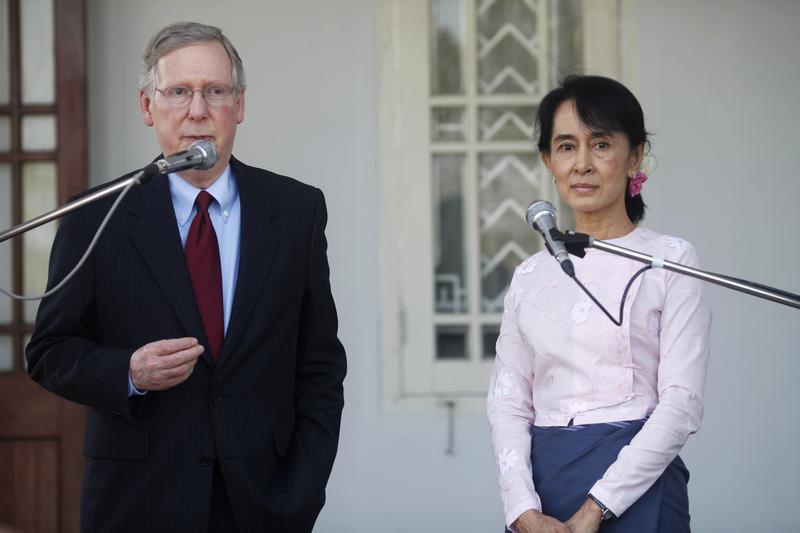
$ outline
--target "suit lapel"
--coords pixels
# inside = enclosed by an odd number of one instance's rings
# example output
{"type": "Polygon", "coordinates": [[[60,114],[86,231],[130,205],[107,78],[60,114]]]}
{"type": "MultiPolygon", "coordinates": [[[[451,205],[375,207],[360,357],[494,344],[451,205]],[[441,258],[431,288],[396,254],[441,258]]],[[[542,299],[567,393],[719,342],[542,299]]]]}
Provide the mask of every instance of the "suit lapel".
{"type": "Polygon", "coordinates": [[[234,349],[248,327],[248,322],[252,319],[251,312],[256,302],[263,294],[263,289],[280,246],[283,233],[277,230],[279,214],[278,204],[268,178],[232,158],[231,165],[237,184],[241,206],[241,229],[238,273],[231,315],[222,350],[222,355],[218,364],[223,372],[230,369],[234,365],[237,354],[234,349]]]}
{"type": "MultiPolygon", "coordinates": [[[[168,184],[167,177],[158,177],[138,190],[134,189],[130,202],[126,202],[126,210],[140,218],[140,222],[131,228],[129,235],[145,263],[160,287],[163,294],[186,333],[207,344],[188,273],[176,221],[168,184]]],[[[213,365],[209,351],[205,351],[203,358],[209,365],[213,365]]]]}

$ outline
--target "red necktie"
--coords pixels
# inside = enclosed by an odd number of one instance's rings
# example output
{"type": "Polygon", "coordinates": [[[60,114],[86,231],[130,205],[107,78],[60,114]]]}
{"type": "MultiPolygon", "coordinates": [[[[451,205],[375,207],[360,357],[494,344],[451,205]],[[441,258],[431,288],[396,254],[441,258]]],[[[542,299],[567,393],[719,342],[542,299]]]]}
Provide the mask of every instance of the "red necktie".
{"type": "Polygon", "coordinates": [[[184,251],[187,266],[204,329],[213,360],[217,361],[220,355],[224,334],[222,294],[222,284],[220,258],[217,238],[207,209],[214,199],[207,191],[201,191],[196,198],[197,213],[191,224],[184,251]]]}

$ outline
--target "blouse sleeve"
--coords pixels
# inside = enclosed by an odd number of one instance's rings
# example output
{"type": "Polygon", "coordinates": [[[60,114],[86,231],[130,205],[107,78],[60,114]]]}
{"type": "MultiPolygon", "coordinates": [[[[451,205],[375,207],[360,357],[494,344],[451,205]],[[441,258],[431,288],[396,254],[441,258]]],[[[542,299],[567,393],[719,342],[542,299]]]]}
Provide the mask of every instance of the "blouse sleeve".
{"type": "MultiPolygon", "coordinates": [[[[651,415],[629,445],[621,450],[616,461],[608,468],[603,477],[589,491],[618,516],[626,510],[648,490],[677,455],[690,435],[699,429],[703,414],[703,394],[709,350],[711,314],[703,295],[702,282],[694,278],[669,271],[665,273],[665,300],[661,311],[660,358],[658,369],[658,403],[651,415]]],[[[698,266],[697,255],[693,247],[684,241],[680,241],[680,252],[675,261],[688,266],[698,266]]]]}
{"type": "Polygon", "coordinates": [[[492,443],[497,470],[506,523],[509,527],[523,512],[530,509],[541,510],[541,504],[533,484],[530,456],[531,448],[530,430],[534,419],[532,400],[533,362],[533,350],[523,339],[520,333],[517,320],[519,293],[513,282],[506,295],[501,328],[496,347],[496,356],[487,399],[487,413],[490,425],[492,443]]]}

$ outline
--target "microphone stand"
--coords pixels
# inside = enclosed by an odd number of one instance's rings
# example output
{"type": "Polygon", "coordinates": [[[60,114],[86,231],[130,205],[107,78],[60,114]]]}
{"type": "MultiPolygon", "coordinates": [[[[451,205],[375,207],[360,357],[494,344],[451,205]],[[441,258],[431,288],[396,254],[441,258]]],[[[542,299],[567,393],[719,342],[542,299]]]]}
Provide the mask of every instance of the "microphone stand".
{"type": "Polygon", "coordinates": [[[153,178],[143,170],[137,172],[131,177],[103,188],[93,193],[70,202],[56,209],[15,226],[0,233],[0,242],[3,242],[69,213],[111,195],[123,190],[133,182],[137,185],[143,184],[153,178]]]}
{"type": "Polygon", "coordinates": [[[0,293],[17,300],[38,300],[50,296],[68,283],[88,259],[113,214],[132,187],[148,182],[155,176],[190,168],[208,170],[216,164],[217,158],[216,148],[212,142],[199,140],[192,143],[187,150],[157,160],[136,172],[130,177],[109,185],[95,192],[67,204],[50,212],[13,227],[0,234],[0,243],[101,199],[117,192],[119,194],[97,229],[93,238],[79,261],[61,281],[43,294],[32,296],[19,295],[0,287],[0,293]]]}
{"type": "Polygon", "coordinates": [[[197,168],[201,170],[209,170],[217,161],[217,154],[215,145],[209,141],[199,140],[192,143],[188,149],[164,158],[159,157],[153,162],[138,171],[130,177],[119,182],[115,183],[45,214],[13,227],[0,234],[0,243],[80,208],[95,202],[105,197],[133,186],[143,184],[151,180],[154,176],[191,168],[197,168]]]}
{"type": "Polygon", "coordinates": [[[552,238],[564,242],[568,252],[582,258],[585,254],[585,249],[590,247],[650,265],[655,268],[663,268],[731,289],[788,306],[800,309],[800,296],[786,291],[748,281],[703,271],[642,253],[595,239],[589,235],[569,231],[563,234],[554,227],[550,231],[552,238]]]}
{"type": "Polygon", "coordinates": [[[132,187],[148,181],[155,175],[151,169],[151,165],[137,172],[132,176],[118,183],[114,183],[100,190],[65,205],[50,212],[18,225],[0,234],[0,242],[4,241],[89,204],[118,191],[119,194],[97,229],[94,236],[79,261],[65,277],[57,284],[42,294],[32,295],[20,295],[0,287],[0,293],[17,300],[26,301],[39,300],[54,294],[67,284],[85,263],[98,241],[109,220],[132,187]]]}

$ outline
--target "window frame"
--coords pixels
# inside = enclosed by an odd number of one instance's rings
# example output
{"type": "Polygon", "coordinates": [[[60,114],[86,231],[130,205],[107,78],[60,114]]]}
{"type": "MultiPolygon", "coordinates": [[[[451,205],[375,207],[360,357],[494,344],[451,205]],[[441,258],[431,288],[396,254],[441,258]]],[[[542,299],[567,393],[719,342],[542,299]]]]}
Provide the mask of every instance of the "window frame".
{"type": "MultiPolygon", "coordinates": [[[[478,352],[471,359],[435,360],[434,326],[441,324],[463,324],[465,315],[446,316],[434,313],[434,228],[431,179],[431,154],[456,152],[445,144],[434,146],[431,140],[431,108],[435,105],[466,104],[466,127],[476,129],[476,110],[484,100],[468,101],[476,89],[469,86],[475,78],[475,31],[468,28],[464,57],[466,97],[430,96],[429,29],[430,25],[429,0],[380,0],[381,71],[380,116],[380,208],[381,339],[384,364],[384,408],[391,412],[421,411],[428,412],[456,402],[461,413],[482,413],[485,409],[485,397],[493,360],[483,359],[478,352]]],[[[597,73],[621,79],[630,56],[620,51],[633,49],[621,44],[629,42],[623,15],[632,12],[634,0],[583,0],[583,27],[585,72],[597,73]]],[[[467,267],[467,284],[472,311],[470,325],[498,324],[501,316],[481,313],[479,308],[480,284],[477,262],[473,261],[467,267]]],[[[540,66],[540,75],[546,82],[536,97],[510,96],[496,99],[498,103],[524,106],[535,105],[553,85],[552,60],[549,51],[547,65],[540,66]]],[[[468,258],[479,258],[477,219],[469,210],[465,219],[468,258]]],[[[469,145],[466,151],[466,178],[474,183],[478,154],[487,152],[486,148],[469,145]]],[[[488,151],[518,151],[523,144],[512,142],[493,145],[488,151]]],[[[472,23],[480,0],[464,0],[467,11],[466,20],[472,23]]],[[[549,44],[552,20],[548,17],[538,24],[549,44]]],[[[465,189],[465,202],[477,205],[475,186],[465,189]]],[[[480,350],[480,331],[470,331],[472,348],[480,350]]],[[[540,0],[548,10],[558,0],[540,0]]],[[[549,192],[555,197],[549,179],[545,179],[549,192]]],[[[525,147],[533,152],[533,141],[525,147]]]]}
{"type": "MultiPolygon", "coordinates": [[[[66,203],[67,199],[86,188],[88,181],[88,132],[86,86],[85,35],[85,0],[53,0],[54,84],[55,102],[44,104],[23,103],[22,94],[20,0],[8,0],[9,45],[9,103],[0,105],[0,115],[10,118],[10,151],[0,153],[0,163],[9,164],[11,184],[11,226],[23,223],[23,164],[38,162],[54,163],[56,168],[57,201],[59,205],[66,203]],[[56,124],[55,150],[25,150],[22,143],[22,122],[25,117],[38,116],[54,116],[56,124]]],[[[12,367],[7,373],[24,373],[24,350],[27,338],[33,332],[33,322],[26,319],[24,302],[13,300],[11,310],[11,322],[0,324],[0,335],[11,337],[12,367]]],[[[11,291],[18,293],[24,292],[23,236],[2,244],[11,251],[11,291]]]]}

